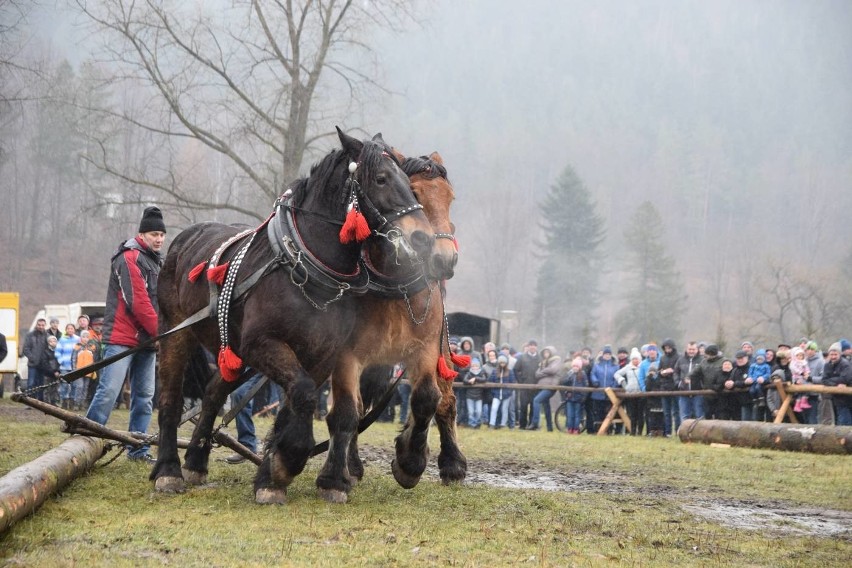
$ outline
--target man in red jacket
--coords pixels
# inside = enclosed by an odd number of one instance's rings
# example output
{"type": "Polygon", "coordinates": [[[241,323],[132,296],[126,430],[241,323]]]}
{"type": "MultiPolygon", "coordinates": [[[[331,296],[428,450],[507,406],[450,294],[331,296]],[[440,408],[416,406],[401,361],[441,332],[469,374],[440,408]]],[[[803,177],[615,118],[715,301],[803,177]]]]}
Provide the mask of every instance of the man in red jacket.
{"type": "MultiPolygon", "coordinates": [[[[164,243],[166,230],[161,211],[156,206],[144,209],[137,236],[121,244],[113,256],[102,333],[103,357],[108,358],[133,348],[158,334],[157,279],[162,263],[161,250],[164,243]]],[[[129,431],[146,433],[151,419],[155,384],[155,350],[151,349],[137,352],[102,369],[98,385],[86,417],[101,424],[106,423],[119,395],[128,371],[131,393],[129,431]]],[[[129,459],[154,463],[148,452],[148,445],[129,449],[129,459]]]]}

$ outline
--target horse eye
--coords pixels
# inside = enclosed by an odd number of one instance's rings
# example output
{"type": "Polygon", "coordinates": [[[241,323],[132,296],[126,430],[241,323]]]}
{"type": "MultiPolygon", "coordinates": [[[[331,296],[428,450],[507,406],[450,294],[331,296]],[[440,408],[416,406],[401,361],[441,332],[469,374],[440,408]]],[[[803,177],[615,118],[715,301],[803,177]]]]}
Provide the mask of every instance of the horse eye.
{"type": "Polygon", "coordinates": [[[385,174],[378,174],[376,177],[376,183],[380,185],[384,185],[387,181],[387,175],[385,174]]]}

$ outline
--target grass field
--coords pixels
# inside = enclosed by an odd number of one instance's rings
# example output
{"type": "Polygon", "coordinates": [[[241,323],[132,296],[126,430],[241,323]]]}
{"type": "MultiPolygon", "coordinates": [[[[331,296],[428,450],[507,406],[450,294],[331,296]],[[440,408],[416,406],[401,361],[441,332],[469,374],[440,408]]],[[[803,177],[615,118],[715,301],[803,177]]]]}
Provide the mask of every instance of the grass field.
{"type": "MultiPolygon", "coordinates": [[[[333,505],[317,500],[314,481],[322,460],[316,457],[291,487],[286,506],[255,506],[251,489],[254,467],[247,463],[234,466],[217,461],[231,452],[215,449],[208,485],[174,497],[156,494],[147,478],[149,467],[129,462],[123,456],[81,478],[0,537],[0,564],[15,566],[138,566],[159,565],[202,566],[515,566],[585,566],[624,565],[849,566],[852,555],[852,462],[848,456],[827,456],[682,444],[675,439],[575,436],[544,432],[461,430],[459,439],[469,461],[469,478],[466,484],[446,487],[439,483],[433,459],[420,485],[408,491],[395,484],[389,469],[396,426],[377,423],[361,436],[367,472],[346,505],[333,505]]],[[[58,422],[4,399],[0,401],[0,476],[51,448],[67,437],[58,431],[58,422]]],[[[110,424],[125,429],[127,411],[117,411],[110,424]]],[[[325,439],[325,425],[316,423],[316,439],[325,439]]],[[[261,433],[269,429],[269,420],[258,421],[261,433]]],[[[432,433],[432,452],[437,455],[437,433],[432,433]]]]}

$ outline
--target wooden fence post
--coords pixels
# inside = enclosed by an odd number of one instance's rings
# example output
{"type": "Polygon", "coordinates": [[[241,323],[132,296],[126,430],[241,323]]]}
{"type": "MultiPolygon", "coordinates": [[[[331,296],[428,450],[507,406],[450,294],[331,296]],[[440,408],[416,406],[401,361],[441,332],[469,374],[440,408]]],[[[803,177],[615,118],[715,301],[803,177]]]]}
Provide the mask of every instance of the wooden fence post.
{"type": "Polygon", "coordinates": [[[791,407],[791,403],[793,399],[793,395],[787,392],[782,381],[778,381],[774,383],[782,402],[781,406],[773,422],[778,425],[783,422],[785,415],[789,418],[791,423],[799,423],[791,407]]]}
{"type": "Polygon", "coordinates": [[[613,389],[608,387],[604,389],[605,393],[611,402],[612,406],[602,423],[596,435],[602,436],[607,434],[610,425],[616,414],[617,413],[620,417],[627,432],[631,431],[632,427],[631,422],[629,417],[621,405],[622,403],[621,399],[617,397],[613,389]]]}

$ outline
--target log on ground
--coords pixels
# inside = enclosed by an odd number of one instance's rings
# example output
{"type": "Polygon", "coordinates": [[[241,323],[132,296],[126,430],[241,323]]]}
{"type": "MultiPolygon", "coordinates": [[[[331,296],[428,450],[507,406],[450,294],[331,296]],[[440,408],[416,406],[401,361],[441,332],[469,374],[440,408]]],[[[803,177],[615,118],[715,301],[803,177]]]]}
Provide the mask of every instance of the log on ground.
{"type": "Polygon", "coordinates": [[[717,420],[703,420],[688,419],[682,423],[677,433],[682,442],[699,442],[707,444],[727,444],[734,446],[756,448],[765,448],[826,454],[845,454],[852,453],[852,427],[845,426],[791,424],[777,424],[761,422],[717,420]]]}
{"type": "Polygon", "coordinates": [[[33,512],[53,494],[90,469],[105,453],[105,444],[103,440],[76,435],[36,459],[13,470],[0,479],[0,533],[33,512]]]}

